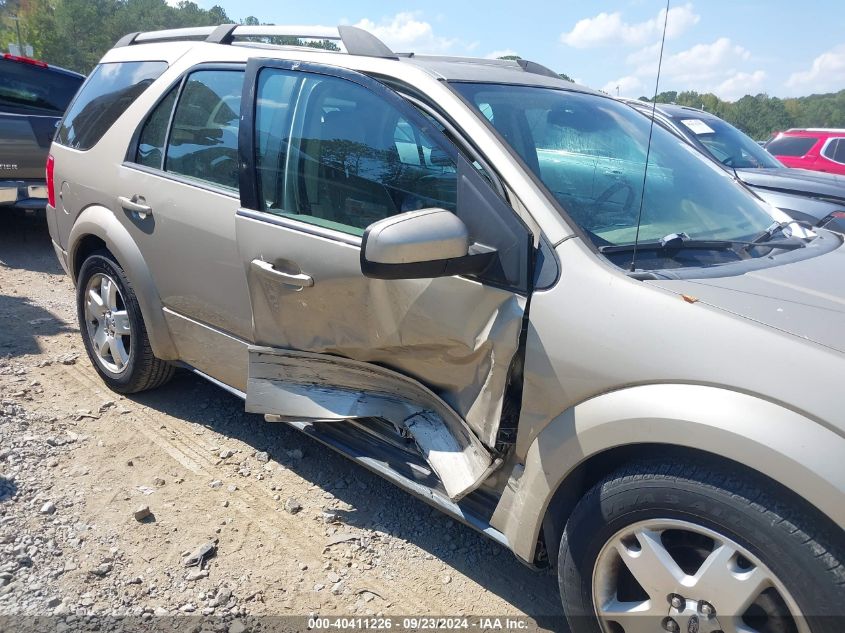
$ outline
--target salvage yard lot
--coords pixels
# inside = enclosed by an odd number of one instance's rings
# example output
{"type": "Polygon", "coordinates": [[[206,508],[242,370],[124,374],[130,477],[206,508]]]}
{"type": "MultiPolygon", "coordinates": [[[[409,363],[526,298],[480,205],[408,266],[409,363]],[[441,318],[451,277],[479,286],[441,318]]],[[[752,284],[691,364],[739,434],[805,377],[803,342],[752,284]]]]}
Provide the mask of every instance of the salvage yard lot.
{"type": "Polygon", "coordinates": [[[328,614],[354,616],[371,614],[531,616],[534,627],[560,629],[561,617],[555,577],[524,568],[507,550],[447,517],[294,430],[243,412],[242,401],[184,371],[161,390],[126,398],[106,390],[85,355],[77,330],[72,283],[58,267],[44,223],[0,218],[0,629],[9,628],[17,615],[54,615],[69,625],[91,616],[140,616],[146,619],[183,614],[208,616],[218,631],[237,630],[254,616],[328,614]],[[216,540],[216,554],[201,568],[183,566],[183,554],[216,540]],[[137,522],[134,512],[146,504],[153,515],[137,522]]]}

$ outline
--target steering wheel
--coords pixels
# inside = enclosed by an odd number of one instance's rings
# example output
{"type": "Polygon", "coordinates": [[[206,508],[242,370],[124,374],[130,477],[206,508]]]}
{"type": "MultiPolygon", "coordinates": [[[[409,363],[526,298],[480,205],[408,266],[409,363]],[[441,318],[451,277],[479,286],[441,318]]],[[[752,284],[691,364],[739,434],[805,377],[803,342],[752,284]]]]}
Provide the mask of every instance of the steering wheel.
{"type": "Polygon", "coordinates": [[[625,200],[622,207],[622,211],[626,213],[632,209],[636,196],[636,192],[630,183],[624,180],[618,180],[605,190],[601,195],[597,197],[593,203],[593,207],[600,207],[610,200],[616,194],[623,189],[627,192],[625,200]]]}
{"type": "Polygon", "coordinates": [[[731,155],[730,155],[721,161],[723,165],[731,167],[733,167],[735,163],[735,157],[731,155]]]}

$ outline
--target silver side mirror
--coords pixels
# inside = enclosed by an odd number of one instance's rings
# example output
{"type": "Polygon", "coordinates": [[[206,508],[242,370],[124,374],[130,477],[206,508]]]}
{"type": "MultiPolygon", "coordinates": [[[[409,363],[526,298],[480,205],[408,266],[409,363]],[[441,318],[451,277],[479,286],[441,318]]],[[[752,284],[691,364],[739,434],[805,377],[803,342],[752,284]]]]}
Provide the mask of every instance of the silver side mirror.
{"type": "Polygon", "coordinates": [[[443,209],[430,208],[400,214],[375,222],[366,229],[361,246],[361,268],[364,275],[371,278],[388,279],[403,279],[430,278],[463,274],[477,274],[483,272],[492,262],[495,257],[494,250],[470,244],[468,231],[463,221],[454,214],[443,209]]]}

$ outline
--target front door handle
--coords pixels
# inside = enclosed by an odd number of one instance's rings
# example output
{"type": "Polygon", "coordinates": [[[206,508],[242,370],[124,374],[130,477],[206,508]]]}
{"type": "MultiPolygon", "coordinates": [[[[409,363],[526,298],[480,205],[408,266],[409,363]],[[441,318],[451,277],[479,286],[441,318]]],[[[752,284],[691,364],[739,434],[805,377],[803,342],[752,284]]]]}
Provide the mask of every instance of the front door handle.
{"type": "Polygon", "coordinates": [[[148,215],[152,215],[152,208],[148,205],[147,205],[144,197],[136,194],[131,197],[119,196],[118,200],[122,208],[138,214],[141,219],[145,219],[148,215]]]}
{"type": "Polygon", "coordinates": [[[251,261],[251,266],[259,272],[284,284],[302,288],[314,286],[314,281],[312,277],[303,273],[293,274],[295,273],[289,273],[276,269],[272,263],[257,259],[251,261]]]}

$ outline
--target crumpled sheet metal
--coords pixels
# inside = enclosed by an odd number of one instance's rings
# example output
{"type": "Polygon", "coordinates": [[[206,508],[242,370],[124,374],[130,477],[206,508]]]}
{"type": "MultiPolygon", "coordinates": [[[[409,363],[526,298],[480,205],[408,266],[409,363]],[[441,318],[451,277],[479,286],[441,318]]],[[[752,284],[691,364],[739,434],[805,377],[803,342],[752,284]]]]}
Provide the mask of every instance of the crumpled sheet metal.
{"type": "Polygon", "coordinates": [[[432,392],[415,381],[390,370],[352,360],[307,353],[256,347],[250,347],[250,373],[247,390],[246,410],[284,417],[339,422],[356,418],[379,417],[410,433],[422,453],[442,482],[450,498],[458,500],[483,482],[493,465],[490,454],[457,414],[432,392]]]}
{"type": "Polygon", "coordinates": [[[329,354],[388,367],[415,379],[432,390],[460,415],[481,441],[490,448],[495,445],[510,364],[517,350],[526,298],[459,277],[431,279],[391,281],[368,279],[358,275],[346,278],[332,278],[339,266],[327,263],[325,279],[318,268],[307,271],[316,279],[314,287],[297,292],[266,280],[252,271],[248,274],[254,309],[255,341],[259,345],[329,354]]]}

